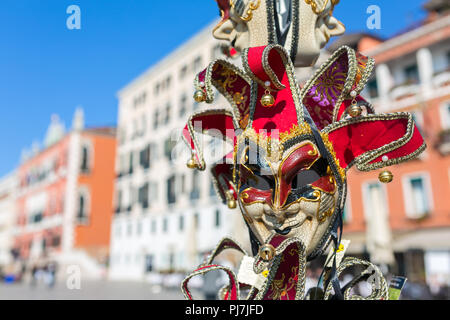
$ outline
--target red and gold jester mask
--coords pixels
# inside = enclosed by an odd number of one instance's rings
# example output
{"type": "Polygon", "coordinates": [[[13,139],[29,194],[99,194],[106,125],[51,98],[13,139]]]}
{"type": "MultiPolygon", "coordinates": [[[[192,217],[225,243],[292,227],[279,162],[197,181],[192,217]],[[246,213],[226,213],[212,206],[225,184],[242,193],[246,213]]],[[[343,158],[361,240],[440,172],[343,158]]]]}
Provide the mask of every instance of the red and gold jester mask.
{"type": "Polygon", "coordinates": [[[191,166],[201,170],[205,169],[202,147],[199,142],[198,134],[212,130],[220,132],[223,138],[233,144],[234,149],[211,168],[218,194],[231,208],[237,203],[249,228],[255,253],[263,245],[270,242],[276,237],[284,239],[295,237],[303,243],[308,258],[312,259],[321,253],[329,242],[331,233],[342,211],[345,201],[347,170],[355,164],[358,170],[368,171],[400,163],[416,156],[425,149],[425,144],[410,113],[376,114],[371,106],[360,95],[373,69],[373,60],[364,56],[345,46],[336,51],[301,90],[296,80],[292,63],[286,50],[278,44],[245,49],[242,53],[244,71],[225,61],[217,60],[198,75],[195,81],[197,99],[212,103],[214,95],[213,86],[228,99],[231,108],[203,110],[192,115],[183,131],[183,135],[192,153],[191,166]],[[265,104],[263,97],[272,96],[273,103],[265,104]]]}

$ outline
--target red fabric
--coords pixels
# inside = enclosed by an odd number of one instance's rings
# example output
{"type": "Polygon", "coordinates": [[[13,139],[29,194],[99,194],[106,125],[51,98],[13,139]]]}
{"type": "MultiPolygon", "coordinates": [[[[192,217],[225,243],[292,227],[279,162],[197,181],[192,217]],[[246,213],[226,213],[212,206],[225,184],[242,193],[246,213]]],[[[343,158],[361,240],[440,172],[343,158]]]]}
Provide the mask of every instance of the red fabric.
{"type": "MultiPolygon", "coordinates": [[[[367,121],[351,124],[335,130],[329,133],[329,139],[333,146],[341,167],[345,168],[357,157],[368,151],[374,150],[401,138],[407,133],[408,118],[399,118],[401,119],[388,120],[367,121]]],[[[412,141],[405,146],[397,149],[390,154],[396,157],[408,155],[415,150],[423,143],[423,139],[418,131],[415,130],[412,141]]]]}
{"type": "Polygon", "coordinates": [[[222,87],[222,90],[227,92],[234,100],[238,108],[240,115],[241,122],[240,126],[243,130],[247,125],[250,102],[250,96],[251,92],[250,85],[238,74],[231,69],[224,65],[219,61],[214,65],[211,76],[216,86],[222,87]]]}
{"type": "Polygon", "coordinates": [[[228,0],[216,0],[217,3],[220,11],[221,11],[221,24],[230,18],[230,12],[231,8],[230,1],[228,0]]]}
{"type": "MultiPolygon", "coordinates": [[[[298,124],[297,115],[287,74],[279,53],[273,48],[269,55],[269,64],[277,75],[280,81],[286,88],[275,92],[271,92],[275,99],[275,104],[271,107],[263,107],[260,102],[261,97],[266,93],[264,87],[259,86],[257,102],[254,115],[253,124],[253,128],[258,132],[266,129],[268,137],[272,135],[272,130],[278,130],[278,132],[285,132],[290,130],[292,126],[298,124]]],[[[248,64],[253,74],[264,82],[269,81],[269,77],[265,72],[262,66],[262,53],[266,47],[260,47],[250,48],[248,51],[248,64]]],[[[271,88],[275,88],[272,84],[271,88]]]]}
{"type": "Polygon", "coordinates": [[[423,145],[424,141],[422,136],[416,126],[414,130],[411,140],[403,146],[385,154],[377,158],[370,163],[374,163],[381,162],[384,155],[388,156],[389,159],[393,159],[405,156],[410,154],[414,152],[423,145]]]}
{"type": "MultiPolygon", "coordinates": [[[[293,243],[288,246],[283,252],[283,257],[271,285],[264,296],[262,300],[294,300],[296,295],[296,291],[298,283],[299,261],[298,253],[300,252],[297,244],[293,243]]],[[[276,241],[270,241],[273,242],[278,242],[279,240],[277,237],[276,241]]]]}

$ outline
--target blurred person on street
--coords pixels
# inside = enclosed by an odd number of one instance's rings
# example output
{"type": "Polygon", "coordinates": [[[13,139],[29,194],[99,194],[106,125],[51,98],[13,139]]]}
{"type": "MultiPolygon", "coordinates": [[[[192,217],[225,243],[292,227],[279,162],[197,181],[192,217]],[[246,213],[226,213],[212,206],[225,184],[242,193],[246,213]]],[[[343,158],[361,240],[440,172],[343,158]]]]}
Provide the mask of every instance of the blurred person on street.
{"type": "Polygon", "coordinates": [[[32,269],[31,270],[31,279],[30,283],[31,287],[36,287],[37,281],[38,280],[37,277],[38,268],[37,265],[33,265],[32,269]]]}
{"type": "Polygon", "coordinates": [[[50,289],[54,287],[56,280],[56,263],[54,262],[49,262],[46,267],[46,280],[48,288],[50,288],[50,289]]]}

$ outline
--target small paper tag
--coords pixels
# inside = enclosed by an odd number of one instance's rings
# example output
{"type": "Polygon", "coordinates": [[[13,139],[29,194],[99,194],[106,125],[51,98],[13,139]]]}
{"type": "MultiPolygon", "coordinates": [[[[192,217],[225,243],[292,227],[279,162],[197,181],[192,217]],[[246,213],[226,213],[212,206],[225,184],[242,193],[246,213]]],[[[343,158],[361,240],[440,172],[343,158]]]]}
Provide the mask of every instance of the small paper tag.
{"type": "Polygon", "coordinates": [[[250,285],[260,290],[266,279],[268,272],[264,271],[260,274],[256,274],[253,270],[253,267],[255,259],[248,256],[244,256],[241,262],[240,268],[237,277],[239,282],[245,284],[250,285]]]}
{"type": "MultiPolygon", "coordinates": [[[[346,251],[347,250],[349,246],[351,241],[349,240],[342,239],[339,247],[336,251],[336,267],[338,267],[343,259],[346,251]]],[[[327,265],[326,266],[327,268],[331,268],[333,264],[333,259],[331,258],[333,254],[334,248],[335,247],[331,247],[326,261],[328,261],[327,265]]]]}
{"type": "Polygon", "coordinates": [[[399,300],[400,295],[403,288],[407,280],[407,278],[399,276],[396,276],[391,280],[388,291],[389,293],[389,300],[399,300]]]}

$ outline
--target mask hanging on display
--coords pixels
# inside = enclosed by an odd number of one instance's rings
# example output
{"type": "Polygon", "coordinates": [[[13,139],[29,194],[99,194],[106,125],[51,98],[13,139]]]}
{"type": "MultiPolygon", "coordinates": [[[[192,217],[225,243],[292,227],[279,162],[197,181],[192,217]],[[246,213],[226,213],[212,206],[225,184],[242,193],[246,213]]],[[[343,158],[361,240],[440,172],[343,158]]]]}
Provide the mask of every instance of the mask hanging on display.
{"type": "Polygon", "coordinates": [[[334,7],[338,4],[339,0],[216,0],[220,11],[221,19],[213,31],[213,36],[217,39],[225,41],[232,52],[241,53],[246,48],[274,44],[279,44],[285,48],[296,67],[306,67],[314,65],[320,55],[320,51],[329,41],[331,37],[342,35],[345,31],[345,26],[332,15],[334,7]]]}
{"type": "MultiPolygon", "coordinates": [[[[362,171],[374,170],[412,159],[425,149],[425,143],[409,113],[376,114],[371,106],[360,94],[371,74],[375,62],[345,46],[336,51],[301,90],[295,78],[294,67],[285,48],[278,45],[269,45],[242,50],[243,71],[226,61],[217,60],[197,76],[195,84],[207,103],[213,103],[214,87],[225,96],[231,105],[231,109],[207,109],[196,113],[190,117],[183,134],[192,152],[191,162],[196,169],[204,170],[203,150],[197,135],[214,131],[219,132],[223,139],[233,144],[234,149],[210,169],[219,197],[232,208],[238,205],[250,232],[254,259],[253,271],[257,274],[267,271],[268,277],[259,288],[252,286],[251,299],[304,299],[304,264],[320,255],[333,242],[336,252],[339,248],[342,217],[346,194],[346,172],[352,165],[362,171]],[[274,101],[270,106],[264,105],[262,97],[269,92],[274,101]]],[[[327,276],[325,296],[330,297],[330,288],[336,284],[336,277],[342,271],[334,264],[327,276]]],[[[387,297],[387,285],[373,294],[380,298],[387,297]]],[[[351,260],[342,265],[365,264],[351,260]]],[[[380,274],[376,266],[370,265],[376,274],[380,274]]],[[[345,298],[347,290],[339,295],[345,298]]]]}
{"type": "MultiPolygon", "coordinates": [[[[194,82],[196,102],[214,103],[214,87],[228,100],[230,107],[222,109],[212,108],[199,111],[191,116],[183,131],[183,136],[191,151],[188,167],[200,170],[206,169],[200,135],[207,134],[220,137],[233,146],[232,150],[210,168],[218,196],[231,210],[238,207],[249,230],[252,254],[248,254],[233,239],[225,238],[204,262],[181,285],[187,299],[192,299],[187,283],[192,277],[213,270],[224,270],[228,275],[231,283],[221,290],[221,299],[241,299],[240,289],[249,288],[248,300],[282,300],[305,299],[306,263],[323,254],[332,245],[323,273],[323,288],[321,294],[309,295],[311,299],[366,299],[352,293],[352,288],[361,281],[372,279],[372,292],[367,299],[388,299],[388,287],[379,269],[369,262],[344,256],[348,243],[341,239],[343,211],[346,199],[347,171],[354,166],[361,171],[371,171],[400,163],[418,156],[426,147],[410,113],[376,114],[372,106],[360,95],[372,73],[374,61],[346,46],[341,47],[325,62],[300,90],[293,68],[311,66],[316,62],[322,49],[331,37],[342,34],[346,29],[332,14],[339,0],[216,0],[221,13],[221,20],[212,32],[215,38],[227,41],[242,57],[242,70],[226,60],[216,60],[197,76],[194,82]],[[213,264],[214,258],[225,249],[234,249],[245,254],[237,277],[231,269],[213,264]],[[364,269],[357,278],[341,289],[338,277],[346,269],[357,265],[364,269]]],[[[387,183],[392,180],[392,174],[386,170],[380,176],[380,181],[387,183]]]]}

